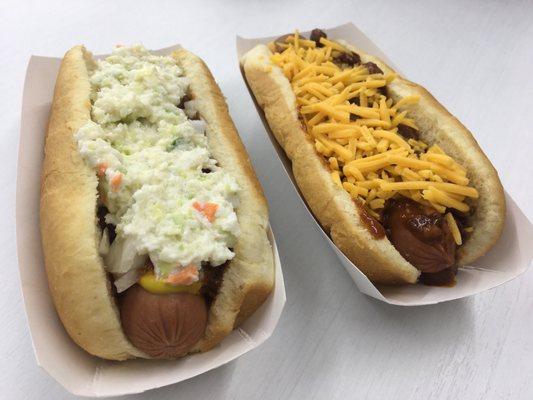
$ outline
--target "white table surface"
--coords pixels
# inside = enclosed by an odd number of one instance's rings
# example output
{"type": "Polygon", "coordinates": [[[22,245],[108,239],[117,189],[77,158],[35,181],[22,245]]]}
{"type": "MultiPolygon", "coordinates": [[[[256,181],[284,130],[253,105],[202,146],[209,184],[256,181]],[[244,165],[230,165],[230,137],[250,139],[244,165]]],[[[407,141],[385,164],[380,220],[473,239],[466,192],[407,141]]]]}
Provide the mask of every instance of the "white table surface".
{"type": "Polygon", "coordinates": [[[181,383],[129,398],[172,399],[484,399],[533,399],[533,270],[501,287],[468,299],[431,306],[411,308],[392,307],[360,294],[307,213],[278,162],[239,74],[235,52],[235,35],[263,36],[319,26],[326,27],[352,21],[380,46],[410,78],[424,85],[471,130],[501,175],[502,182],[531,220],[533,216],[532,164],[533,56],[533,2],[476,2],[288,1],[158,1],[37,1],[3,0],[0,5],[0,72],[2,79],[0,138],[0,204],[3,211],[0,250],[3,274],[0,295],[0,399],[70,399],[74,398],[36,365],[24,314],[17,268],[14,215],[17,149],[22,88],[27,61],[31,54],[60,56],[73,45],[83,43],[95,53],[107,52],[114,44],[143,42],[148,48],[158,48],[179,42],[202,57],[209,65],[227,98],[232,116],[247,147],[270,203],[272,225],[277,237],[286,282],[287,304],[276,332],[263,346],[224,367],[181,383]]]}

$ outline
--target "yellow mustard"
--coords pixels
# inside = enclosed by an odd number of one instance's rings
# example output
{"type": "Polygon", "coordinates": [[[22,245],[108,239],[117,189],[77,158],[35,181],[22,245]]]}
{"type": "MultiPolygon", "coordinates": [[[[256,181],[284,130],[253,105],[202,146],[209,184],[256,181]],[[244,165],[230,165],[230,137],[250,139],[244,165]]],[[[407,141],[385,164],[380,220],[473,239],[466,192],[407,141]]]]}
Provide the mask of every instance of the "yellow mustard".
{"type": "Polygon", "coordinates": [[[159,294],[187,293],[199,294],[202,283],[201,281],[194,282],[190,285],[173,285],[166,282],[162,280],[157,279],[152,271],[149,271],[143,275],[142,275],[138,283],[142,287],[150,293],[159,294]]]}

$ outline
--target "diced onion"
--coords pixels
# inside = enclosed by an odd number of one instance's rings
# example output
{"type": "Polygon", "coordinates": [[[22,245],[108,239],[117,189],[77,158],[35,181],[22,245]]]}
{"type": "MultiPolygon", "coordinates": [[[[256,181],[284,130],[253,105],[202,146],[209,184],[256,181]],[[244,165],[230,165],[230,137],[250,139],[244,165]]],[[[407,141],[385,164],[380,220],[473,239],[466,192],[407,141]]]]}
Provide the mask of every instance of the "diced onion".
{"type": "Polygon", "coordinates": [[[116,277],[114,284],[116,288],[118,293],[120,293],[126,290],[130,287],[134,285],[139,280],[140,276],[141,269],[137,268],[138,269],[132,269],[126,273],[116,277]]]}
{"type": "Polygon", "coordinates": [[[194,128],[194,129],[203,134],[204,134],[207,126],[207,124],[205,121],[201,120],[192,120],[190,121],[194,128]]]}
{"type": "Polygon", "coordinates": [[[108,230],[106,226],[103,231],[98,250],[100,255],[104,256],[108,254],[110,247],[108,230]]]}
{"type": "Polygon", "coordinates": [[[104,259],[107,271],[114,274],[124,274],[132,269],[136,269],[144,266],[147,260],[147,255],[138,255],[133,239],[129,238],[117,237],[110,247],[108,253],[104,259]]]}
{"type": "Polygon", "coordinates": [[[191,100],[184,103],[184,111],[187,116],[192,119],[196,117],[197,111],[196,102],[195,100],[191,100]]]}

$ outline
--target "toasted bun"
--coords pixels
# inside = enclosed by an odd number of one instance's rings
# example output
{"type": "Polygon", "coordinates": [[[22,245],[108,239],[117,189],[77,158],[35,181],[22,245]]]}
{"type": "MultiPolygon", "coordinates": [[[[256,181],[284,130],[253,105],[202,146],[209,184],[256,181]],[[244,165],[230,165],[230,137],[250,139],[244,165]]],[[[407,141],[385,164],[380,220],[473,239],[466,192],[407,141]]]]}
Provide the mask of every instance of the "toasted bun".
{"type": "MultiPolygon", "coordinates": [[[[90,119],[90,88],[88,70],[93,63],[91,55],[80,45],[67,52],[62,62],[57,80],[45,148],[45,156],[42,178],[40,213],[42,242],[50,290],[59,316],[68,333],[77,344],[93,355],[112,360],[121,360],[137,357],[149,358],[130,343],[122,330],[119,312],[109,279],[98,251],[97,206],[97,178],[95,172],[84,163],[73,137],[74,133],[90,119]]],[[[173,55],[191,81],[191,93],[198,101],[198,111],[208,124],[207,131],[210,149],[221,166],[234,175],[241,186],[240,205],[237,211],[242,233],[235,248],[236,256],[227,269],[219,293],[210,309],[205,336],[191,352],[206,351],[221,341],[239,323],[259,307],[272,290],[274,279],[273,257],[266,233],[268,222],[267,204],[243,145],[231,120],[223,96],[206,66],[197,57],[185,51],[179,51],[173,55]]]]}
{"type": "Polygon", "coordinates": [[[236,255],[225,274],[220,291],[210,309],[205,338],[198,343],[195,350],[206,351],[218,343],[238,325],[250,315],[264,302],[271,291],[274,283],[273,255],[266,233],[268,225],[268,212],[267,203],[245,148],[229,115],[225,100],[210,71],[200,58],[185,50],[181,50],[172,54],[191,81],[190,89],[193,97],[198,101],[197,107],[201,116],[207,123],[207,135],[211,153],[225,171],[235,176],[241,187],[239,199],[239,206],[236,210],[241,229],[241,233],[234,250],[236,255]]]}
{"type": "MultiPolygon", "coordinates": [[[[258,104],[263,110],[271,130],[291,161],[294,176],[300,190],[316,218],[340,250],[366,275],[376,283],[397,285],[416,282],[420,273],[414,266],[404,259],[387,238],[375,239],[362,222],[357,209],[349,194],[334,183],[323,159],[315,150],[314,144],[304,130],[299,120],[295,97],[289,81],[280,69],[270,61],[271,52],[266,45],[258,45],[243,56],[241,63],[247,83],[251,89],[258,104]]],[[[489,250],[499,237],[503,228],[505,209],[504,193],[496,171],[482,151],[470,132],[422,87],[399,77],[386,87],[395,100],[411,94],[418,94],[422,98],[417,105],[410,106],[410,115],[420,128],[421,137],[428,143],[437,144],[468,169],[471,183],[480,194],[473,219],[474,233],[459,250],[457,260],[459,265],[464,265],[473,261],[489,250]]],[[[384,72],[394,72],[380,60],[352,47],[360,55],[363,62],[374,61],[384,72]]]]}

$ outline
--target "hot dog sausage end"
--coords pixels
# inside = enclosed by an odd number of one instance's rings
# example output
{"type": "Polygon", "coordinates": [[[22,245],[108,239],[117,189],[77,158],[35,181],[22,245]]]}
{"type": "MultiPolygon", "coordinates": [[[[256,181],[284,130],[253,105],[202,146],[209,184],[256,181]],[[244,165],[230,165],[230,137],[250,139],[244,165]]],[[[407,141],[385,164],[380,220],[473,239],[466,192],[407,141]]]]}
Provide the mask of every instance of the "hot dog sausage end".
{"type": "Polygon", "coordinates": [[[134,346],[153,358],[162,359],[172,359],[185,356],[203,336],[207,325],[207,308],[203,296],[188,293],[160,294],[151,294],[137,284],[126,291],[120,300],[121,321],[125,333],[134,346]]]}

